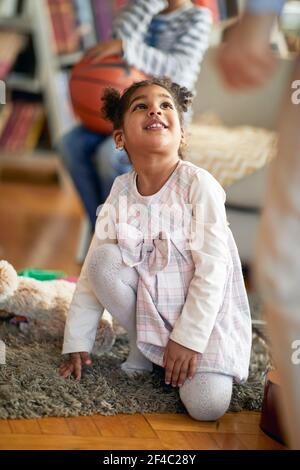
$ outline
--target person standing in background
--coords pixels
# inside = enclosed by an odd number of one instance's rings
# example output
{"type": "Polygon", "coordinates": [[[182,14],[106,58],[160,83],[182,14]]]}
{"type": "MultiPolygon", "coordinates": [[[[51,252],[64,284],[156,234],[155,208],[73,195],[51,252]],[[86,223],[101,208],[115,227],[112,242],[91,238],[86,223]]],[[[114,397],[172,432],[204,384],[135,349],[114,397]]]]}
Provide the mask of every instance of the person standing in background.
{"type": "MultiPolygon", "coordinates": [[[[270,168],[265,205],[259,232],[256,268],[256,278],[265,306],[265,311],[275,359],[281,382],[282,398],[282,411],[289,444],[294,449],[300,449],[300,362],[299,358],[300,338],[300,251],[299,247],[300,227],[300,107],[292,101],[292,87],[290,86],[280,113],[278,153],[270,168]]],[[[248,0],[245,12],[241,19],[232,29],[226,37],[226,43],[220,46],[216,58],[217,64],[227,85],[232,88],[242,90],[264,84],[274,71],[276,62],[270,46],[271,31],[276,17],[280,15],[285,0],[248,0]]],[[[300,77],[300,56],[298,55],[291,78],[291,84],[300,77]]]]}

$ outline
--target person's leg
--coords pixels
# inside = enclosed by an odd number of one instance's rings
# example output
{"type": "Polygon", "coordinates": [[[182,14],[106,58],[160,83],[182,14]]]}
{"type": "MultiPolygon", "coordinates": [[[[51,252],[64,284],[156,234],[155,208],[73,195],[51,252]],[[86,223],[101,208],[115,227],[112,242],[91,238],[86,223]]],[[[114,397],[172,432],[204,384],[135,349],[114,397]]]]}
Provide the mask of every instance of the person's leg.
{"type": "MultiPolygon", "coordinates": [[[[299,399],[300,389],[299,351],[300,329],[300,317],[299,313],[300,299],[299,283],[300,279],[300,253],[299,249],[300,227],[300,135],[299,131],[300,119],[300,105],[294,104],[291,98],[292,92],[289,88],[280,116],[279,131],[278,154],[271,166],[266,194],[266,202],[260,228],[256,261],[257,286],[264,300],[267,320],[274,356],[281,383],[283,415],[289,443],[293,449],[300,449],[300,403],[299,399]]],[[[290,82],[298,80],[300,75],[300,57],[298,60],[290,82]]]]}
{"type": "Polygon", "coordinates": [[[135,269],[124,265],[118,245],[114,244],[104,244],[95,250],[88,263],[87,270],[88,279],[95,294],[100,302],[113,317],[116,318],[123,328],[127,331],[130,344],[130,352],[126,362],[121,365],[122,369],[129,374],[144,371],[152,371],[152,363],[146,358],[142,354],[137,347],[136,318],[136,295],[138,279],[138,275],[135,269]]]}
{"type": "Polygon", "coordinates": [[[97,207],[103,203],[105,199],[100,180],[99,180],[95,163],[95,153],[98,146],[105,140],[106,136],[93,132],[82,126],[78,126],[62,137],[61,141],[58,144],[58,150],[65,166],[70,174],[76,188],[79,194],[91,221],[92,227],[95,227],[97,207]]]}
{"type": "Polygon", "coordinates": [[[190,381],[188,378],[179,390],[181,400],[190,416],[195,419],[201,421],[213,421],[224,415],[230,404],[232,393],[232,386],[233,378],[227,375],[212,373],[198,372],[190,381]]]}
{"type": "Polygon", "coordinates": [[[116,177],[125,173],[126,173],[132,169],[132,166],[129,161],[127,154],[125,150],[117,150],[113,139],[110,135],[106,140],[99,149],[96,153],[96,163],[98,171],[99,176],[105,197],[107,197],[110,191],[112,185],[116,177]]]}

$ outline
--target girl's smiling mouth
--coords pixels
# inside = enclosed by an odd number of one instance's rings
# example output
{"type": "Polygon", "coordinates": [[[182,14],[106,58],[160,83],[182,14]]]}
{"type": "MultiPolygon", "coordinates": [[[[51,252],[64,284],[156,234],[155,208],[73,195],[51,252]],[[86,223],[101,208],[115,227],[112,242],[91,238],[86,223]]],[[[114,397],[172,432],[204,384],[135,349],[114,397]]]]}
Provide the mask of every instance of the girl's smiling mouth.
{"type": "Polygon", "coordinates": [[[148,123],[146,127],[144,127],[145,130],[156,131],[166,129],[169,127],[161,121],[159,119],[155,118],[156,119],[153,119],[148,123]]]}

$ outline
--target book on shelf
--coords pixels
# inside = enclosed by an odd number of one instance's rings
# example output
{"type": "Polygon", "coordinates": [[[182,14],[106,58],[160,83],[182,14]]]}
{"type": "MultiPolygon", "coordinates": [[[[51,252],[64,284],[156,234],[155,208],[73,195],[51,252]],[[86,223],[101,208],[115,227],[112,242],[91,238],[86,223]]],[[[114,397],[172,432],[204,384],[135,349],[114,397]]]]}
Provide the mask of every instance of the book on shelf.
{"type": "Polygon", "coordinates": [[[18,108],[15,102],[11,108],[10,113],[10,114],[7,119],[6,124],[2,131],[0,138],[0,148],[2,149],[6,149],[7,143],[9,140],[15,126],[15,124],[17,120],[18,112],[18,108]]]}
{"type": "Polygon", "coordinates": [[[72,53],[82,49],[86,49],[92,46],[97,42],[104,41],[110,38],[112,29],[113,20],[120,10],[127,4],[128,0],[46,0],[48,7],[48,11],[52,33],[52,40],[54,52],[59,55],[72,53]]]}
{"type": "Polygon", "coordinates": [[[92,6],[94,14],[95,27],[96,31],[97,39],[99,41],[103,41],[107,40],[111,37],[111,33],[113,18],[113,7],[112,2],[108,0],[104,0],[100,2],[97,0],[92,0],[92,6]]]}
{"type": "Polygon", "coordinates": [[[52,30],[52,43],[54,48],[54,52],[59,55],[71,53],[77,51],[80,47],[80,40],[75,5],[71,0],[47,0],[48,8],[52,30]]]}
{"type": "Polygon", "coordinates": [[[111,37],[113,20],[117,15],[122,8],[128,3],[128,0],[103,0],[100,2],[97,0],[91,0],[92,7],[95,27],[98,42],[107,40],[111,37]]]}
{"type": "Polygon", "coordinates": [[[45,121],[45,114],[43,106],[36,106],[35,108],[35,112],[32,124],[29,129],[24,142],[24,147],[25,151],[30,151],[34,149],[36,147],[43,129],[43,128],[45,121]]]}
{"type": "Polygon", "coordinates": [[[8,103],[4,106],[0,108],[0,149],[1,147],[1,139],[7,126],[9,120],[12,113],[12,109],[13,105],[10,101],[10,103],[8,103]]]}
{"type": "Polygon", "coordinates": [[[36,102],[28,102],[19,100],[19,101],[11,102],[4,107],[0,115],[0,151],[10,154],[19,153],[33,150],[36,146],[41,134],[45,120],[45,114],[43,104],[36,102]]]}
{"type": "Polygon", "coordinates": [[[14,153],[23,150],[24,146],[24,142],[26,134],[28,131],[33,114],[33,110],[31,106],[23,106],[20,102],[16,120],[14,126],[13,131],[12,131],[6,144],[6,149],[8,153],[14,153]]]}
{"type": "Polygon", "coordinates": [[[80,47],[80,40],[79,31],[77,25],[77,20],[75,6],[74,2],[71,0],[56,0],[59,6],[61,14],[61,18],[62,28],[65,46],[65,53],[71,53],[77,51],[80,47]]]}
{"type": "Polygon", "coordinates": [[[8,75],[12,69],[18,56],[22,50],[26,47],[27,42],[27,38],[25,35],[12,31],[0,30],[0,79],[4,79],[8,75]]]}
{"type": "Polygon", "coordinates": [[[4,146],[7,153],[13,153],[15,148],[18,148],[26,123],[27,118],[26,113],[26,109],[21,106],[21,103],[15,103],[13,110],[13,114],[11,118],[12,125],[7,133],[5,141],[1,143],[4,146]]]}

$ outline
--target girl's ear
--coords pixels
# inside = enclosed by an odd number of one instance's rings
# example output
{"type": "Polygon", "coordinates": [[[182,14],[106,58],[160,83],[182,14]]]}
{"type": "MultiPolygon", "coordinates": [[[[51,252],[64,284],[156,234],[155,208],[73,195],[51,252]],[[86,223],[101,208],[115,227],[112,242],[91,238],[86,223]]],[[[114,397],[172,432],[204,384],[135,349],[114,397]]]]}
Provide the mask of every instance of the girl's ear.
{"type": "Polygon", "coordinates": [[[124,144],[123,131],[121,130],[116,130],[113,132],[113,136],[116,146],[116,148],[121,150],[122,149],[124,148],[124,144]]]}

